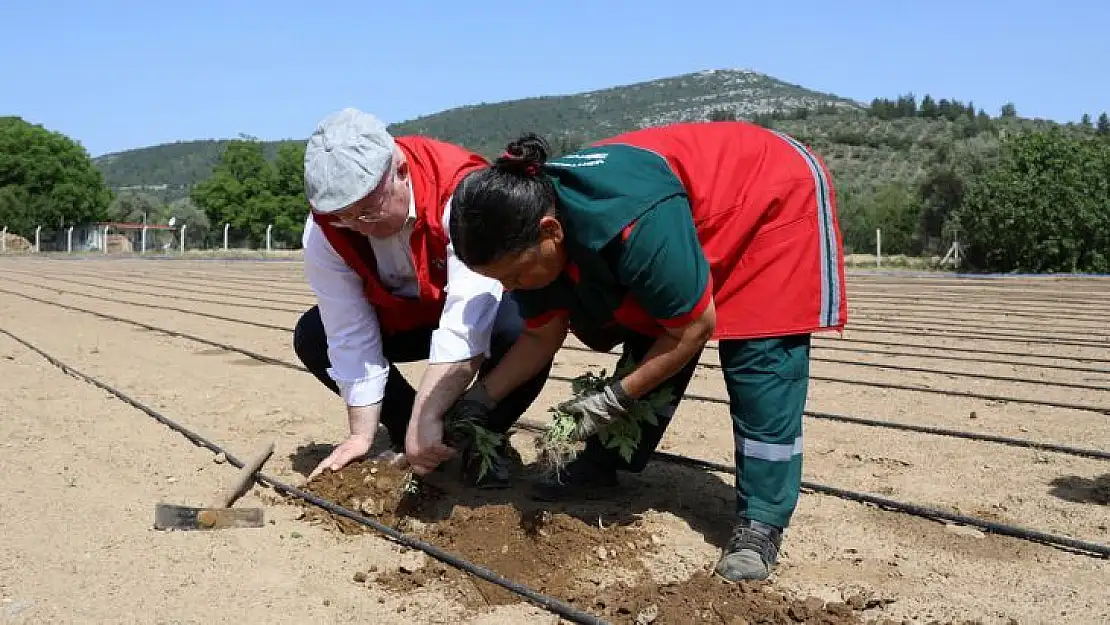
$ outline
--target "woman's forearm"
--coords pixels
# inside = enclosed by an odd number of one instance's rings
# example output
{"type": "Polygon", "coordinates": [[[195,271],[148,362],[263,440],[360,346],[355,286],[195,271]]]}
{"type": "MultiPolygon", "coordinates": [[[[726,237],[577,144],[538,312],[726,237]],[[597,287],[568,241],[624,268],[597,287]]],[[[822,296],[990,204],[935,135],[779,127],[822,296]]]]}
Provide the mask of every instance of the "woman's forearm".
{"type": "Polygon", "coordinates": [[[659,337],[653,344],[637,367],[621,380],[621,385],[631,398],[638,399],[649,393],[683,368],[692,358],[696,357],[712,335],[715,324],[715,311],[711,305],[699,319],[684,327],[671,330],[659,337]]]}
{"type": "Polygon", "coordinates": [[[525,382],[541,371],[554,356],[564,342],[567,332],[567,324],[565,319],[556,319],[541,328],[525,330],[493,370],[483,378],[481,382],[489,396],[495,401],[500,401],[525,382]]]}

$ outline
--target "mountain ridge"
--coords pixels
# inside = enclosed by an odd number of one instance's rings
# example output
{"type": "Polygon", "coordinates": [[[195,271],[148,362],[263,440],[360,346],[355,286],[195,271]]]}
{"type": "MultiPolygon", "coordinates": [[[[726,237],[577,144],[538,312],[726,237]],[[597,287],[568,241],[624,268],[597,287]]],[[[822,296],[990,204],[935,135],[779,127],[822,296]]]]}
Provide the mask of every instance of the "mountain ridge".
{"type": "MultiPolygon", "coordinates": [[[[557,142],[575,144],[641,127],[680,121],[705,120],[713,111],[724,110],[741,119],[804,108],[845,111],[862,110],[863,104],[835,94],[816,91],[746,68],[705,70],[562,95],[541,95],[509,100],[468,104],[390,124],[389,130],[396,134],[424,134],[460,144],[487,156],[496,155],[507,141],[523,130],[535,131],[557,142]]],[[[185,195],[187,189],[209,175],[225,145],[235,138],[207,138],[176,141],[103,154],[92,160],[103,173],[109,186],[117,190],[141,189],[165,195],[168,200],[185,195]]],[[[305,139],[295,138],[263,141],[265,154],[272,159],[281,143],[304,143],[305,139]]]]}

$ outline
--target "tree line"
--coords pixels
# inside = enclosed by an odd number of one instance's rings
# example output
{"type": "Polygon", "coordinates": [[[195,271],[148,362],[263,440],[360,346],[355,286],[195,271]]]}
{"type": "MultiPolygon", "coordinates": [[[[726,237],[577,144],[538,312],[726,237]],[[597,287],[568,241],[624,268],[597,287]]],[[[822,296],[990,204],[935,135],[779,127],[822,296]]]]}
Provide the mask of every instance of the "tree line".
{"type": "MultiPolygon", "coordinates": [[[[1010,134],[974,150],[942,142],[932,146],[922,174],[911,182],[838,184],[837,193],[842,233],[849,252],[873,252],[876,228],[882,228],[884,254],[941,255],[952,240],[960,240],[967,269],[990,271],[1061,272],[1110,272],[1110,121],[1104,113],[1089,133],[1068,132],[1064,126],[1010,134]]],[[[171,216],[188,225],[189,246],[218,246],[227,223],[235,240],[253,247],[264,246],[266,227],[272,224],[274,241],[298,248],[307,210],[303,188],[303,144],[282,144],[272,158],[267,158],[262,141],[245,135],[228,144],[212,174],[192,188],[188,198],[168,204],[141,192],[111,192],[85,150],[71,138],[15,117],[0,118],[0,226],[13,233],[32,237],[36,226],[56,228],[102,221],[140,221],[163,223],[171,216]]],[[[881,120],[918,116],[981,125],[985,112],[959,100],[903,97],[892,100],[876,99],[865,114],[881,120]]],[[[765,125],[833,113],[831,106],[827,110],[773,112],[756,121],[765,125]]],[[[578,136],[558,139],[558,152],[571,151],[583,142],[578,136]]],[[[729,111],[712,111],[709,120],[736,119],[729,111]]],[[[1016,107],[1006,105],[999,117],[1016,116],[1016,107]]]]}

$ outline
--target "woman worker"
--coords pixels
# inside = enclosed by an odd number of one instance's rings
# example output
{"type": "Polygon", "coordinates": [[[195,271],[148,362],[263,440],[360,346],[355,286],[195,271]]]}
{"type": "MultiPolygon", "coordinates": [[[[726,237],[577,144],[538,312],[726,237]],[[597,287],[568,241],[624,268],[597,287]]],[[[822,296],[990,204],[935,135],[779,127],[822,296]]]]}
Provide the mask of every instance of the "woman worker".
{"type": "Polygon", "coordinates": [[[546,143],[532,134],[513,142],[491,166],[469,173],[455,190],[450,229],[458,258],[476,272],[499,280],[516,297],[528,327],[496,368],[478,383],[489,407],[544,368],[563,343],[569,329],[591,349],[607,351],[623,343],[622,364],[636,365],[601,391],[561,406],[579,417],[576,436],[587,441],[586,450],[551,482],[537,484],[537,496],[548,500],[616,485],[616,470],[642,471],[663,434],[709,338],[717,339],[735,439],[737,523],[715,571],[726,580],[765,579],[773,567],[799,495],[802,463],[802,417],[807,395],[811,332],[843,329],[847,315],[842,246],[831,181],[822,161],[792,137],[744,122],[680,123],[630,132],[548,162],[546,143]],[[599,441],[598,432],[627,411],[633,401],[667,389],[674,397],[657,413],[658,427],[644,423],[641,442],[629,463],[599,441]]]}

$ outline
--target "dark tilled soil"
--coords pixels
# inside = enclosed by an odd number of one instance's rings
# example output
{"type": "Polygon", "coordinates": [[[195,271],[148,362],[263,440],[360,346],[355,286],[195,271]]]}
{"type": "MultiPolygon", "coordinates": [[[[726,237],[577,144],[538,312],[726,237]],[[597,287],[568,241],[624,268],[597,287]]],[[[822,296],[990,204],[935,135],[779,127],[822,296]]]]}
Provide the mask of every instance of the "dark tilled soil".
{"type": "MultiPolygon", "coordinates": [[[[305,488],[317,495],[364,514],[493,571],[506,578],[553,597],[614,624],[670,624],[701,623],[726,625],[803,623],[837,625],[864,623],[859,611],[872,606],[864,600],[826,604],[818,598],[788,598],[764,583],[728,584],[703,569],[681,583],[660,584],[653,580],[645,564],[658,550],[650,534],[635,521],[617,524],[589,523],[580,516],[549,510],[536,503],[506,495],[503,501],[469,505],[466,498],[450,496],[442,489],[423,483],[418,494],[404,494],[405,473],[387,465],[368,461],[354,464],[337,473],[325,472],[305,488]]],[[[353,571],[355,581],[374,583],[404,594],[430,588],[451,592],[455,598],[472,609],[522,602],[522,598],[506,589],[410,550],[397,570],[353,571]]],[[[374,530],[312,507],[305,511],[309,519],[329,524],[346,534],[374,530]]]]}

